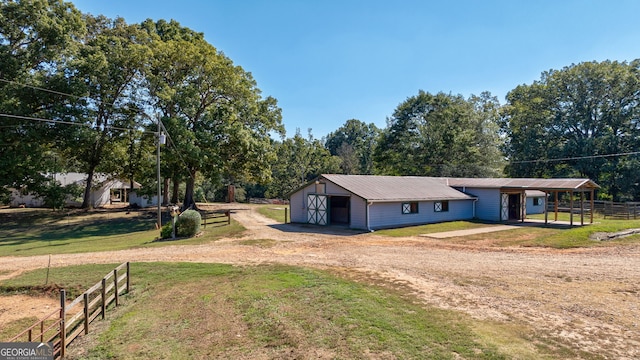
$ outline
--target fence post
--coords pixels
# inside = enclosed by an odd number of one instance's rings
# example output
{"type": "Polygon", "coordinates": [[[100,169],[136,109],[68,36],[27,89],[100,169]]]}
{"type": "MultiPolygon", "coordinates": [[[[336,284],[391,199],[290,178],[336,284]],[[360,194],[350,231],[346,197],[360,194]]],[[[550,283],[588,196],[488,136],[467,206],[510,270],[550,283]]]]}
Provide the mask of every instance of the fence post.
{"type": "Polygon", "coordinates": [[[114,282],[115,290],[114,294],[115,298],[115,306],[118,306],[119,302],[118,293],[118,278],[117,269],[114,269],[113,274],[114,272],[114,282]]]}
{"type": "Polygon", "coordinates": [[[285,211],[284,223],[286,224],[287,222],[288,210],[289,209],[285,207],[284,211],[285,211]]]}
{"type": "Polygon", "coordinates": [[[60,353],[60,358],[64,358],[66,351],[66,326],[65,322],[66,312],[66,292],[63,288],[60,291],[60,346],[61,344],[60,353]]]}
{"type": "Polygon", "coordinates": [[[101,305],[102,319],[105,319],[106,305],[106,280],[104,277],[102,280],[101,299],[101,305]]]}
{"type": "Polygon", "coordinates": [[[126,265],[126,292],[129,293],[130,291],[130,262],[127,262],[126,265]]]}
{"type": "Polygon", "coordinates": [[[227,217],[227,225],[230,225],[231,220],[230,215],[230,210],[227,210],[225,213],[225,214],[227,217]]]}
{"type": "Polygon", "coordinates": [[[40,334],[40,342],[44,342],[44,321],[41,321],[40,325],[40,329],[41,333],[40,334]]]}
{"type": "Polygon", "coordinates": [[[29,329],[28,332],[28,341],[31,342],[32,342],[32,329],[29,329]]]}
{"type": "Polygon", "coordinates": [[[89,332],[89,302],[88,295],[86,292],[83,294],[84,306],[84,332],[86,336],[89,332]]]}

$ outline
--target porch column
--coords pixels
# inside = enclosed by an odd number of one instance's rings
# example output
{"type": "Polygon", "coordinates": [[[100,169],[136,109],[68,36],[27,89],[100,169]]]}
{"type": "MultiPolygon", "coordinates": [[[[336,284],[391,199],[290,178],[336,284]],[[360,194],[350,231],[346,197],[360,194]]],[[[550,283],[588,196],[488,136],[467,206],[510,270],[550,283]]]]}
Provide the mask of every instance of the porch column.
{"type": "Polygon", "coordinates": [[[593,224],[594,214],[594,189],[591,189],[590,194],[590,202],[591,210],[590,219],[590,223],[593,224]]]}
{"type": "Polygon", "coordinates": [[[520,195],[520,199],[521,203],[520,204],[521,222],[523,223],[525,222],[526,214],[526,203],[527,199],[526,196],[526,192],[527,191],[523,190],[520,195]]]}
{"type": "Polygon", "coordinates": [[[584,191],[581,191],[580,194],[580,200],[581,220],[581,226],[585,225],[584,224],[584,191]]]}
{"type": "Polygon", "coordinates": [[[569,191],[570,197],[570,225],[573,226],[573,211],[574,205],[573,194],[574,196],[573,190],[571,190],[569,191]]]}
{"type": "Polygon", "coordinates": [[[549,192],[548,194],[545,190],[544,207],[545,226],[548,222],[548,208],[549,192]]]}
{"type": "Polygon", "coordinates": [[[558,191],[557,189],[554,193],[555,197],[554,208],[555,215],[555,219],[554,221],[558,222],[558,191]]]}

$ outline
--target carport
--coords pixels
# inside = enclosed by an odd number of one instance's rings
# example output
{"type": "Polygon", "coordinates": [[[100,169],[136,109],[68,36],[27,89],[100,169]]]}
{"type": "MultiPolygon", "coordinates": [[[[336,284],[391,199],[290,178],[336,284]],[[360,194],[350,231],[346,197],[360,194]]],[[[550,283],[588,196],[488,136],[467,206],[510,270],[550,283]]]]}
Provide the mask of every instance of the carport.
{"type": "MultiPolygon", "coordinates": [[[[559,193],[565,193],[569,195],[569,204],[568,211],[570,215],[570,225],[574,224],[574,213],[580,214],[580,224],[584,226],[584,217],[585,211],[589,211],[589,223],[593,223],[593,215],[595,190],[600,187],[596,183],[588,179],[508,179],[510,183],[501,187],[501,193],[507,195],[511,195],[515,193],[521,193],[521,199],[525,199],[525,190],[537,190],[545,193],[547,200],[553,198],[554,221],[558,221],[559,203],[559,193]],[[574,199],[577,192],[579,195],[579,206],[575,206],[574,199]],[[585,201],[588,197],[589,205],[588,209],[585,209],[585,201]]],[[[548,202],[544,208],[545,220],[545,224],[548,224],[549,210],[548,202]]],[[[522,212],[519,220],[524,221],[526,214],[525,206],[520,206],[522,212]]],[[[513,206],[509,205],[511,210],[513,206]]]]}
{"type": "Polygon", "coordinates": [[[593,213],[595,192],[600,186],[590,179],[557,179],[513,178],[444,178],[447,184],[465,192],[475,189],[499,189],[500,202],[499,207],[501,221],[518,220],[524,222],[526,215],[526,190],[537,190],[545,193],[546,202],[544,207],[545,223],[548,224],[549,210],[548,200],[552,197],[555,222],[558,220],[559,204],[559,193],[568,193],[570,200],[569,206],[565,209],[570,212],[570,225],[574,224],[574,214],[580,214],[580,224],[584,226],[584,215],[587,210],[590,214],[590,223],[593,223],[593,213]],[[579,204],[577,207],[574,200],[576,193],[579,193],[579,204]],[[590,204],[589,209],[584,209],[587,197],[590,204]]]}

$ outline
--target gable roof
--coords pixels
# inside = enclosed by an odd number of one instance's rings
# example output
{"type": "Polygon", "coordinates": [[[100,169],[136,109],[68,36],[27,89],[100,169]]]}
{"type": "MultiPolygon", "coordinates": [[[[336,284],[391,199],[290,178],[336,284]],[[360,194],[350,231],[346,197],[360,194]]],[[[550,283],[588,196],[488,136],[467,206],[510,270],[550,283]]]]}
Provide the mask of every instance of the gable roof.
{"type": "Polygon", "coordinates": [[[572,178],[563,179],[561,178],[547,179],[525,178],[438,178],[448,186],[461,187],[490,188],[524,189],[547,190],[587,190],[600,188],[600,186],[590,179],[572,178]]]}
{"type": "Polygon", "coordinates": [[[475,199],[473,197],[456,190],[435,178],[411,176],[387,176],[322,174],[319,179],[325,179],[358,196],[368,201],[377,202],[408,201],[460,200],[475,199]]]}

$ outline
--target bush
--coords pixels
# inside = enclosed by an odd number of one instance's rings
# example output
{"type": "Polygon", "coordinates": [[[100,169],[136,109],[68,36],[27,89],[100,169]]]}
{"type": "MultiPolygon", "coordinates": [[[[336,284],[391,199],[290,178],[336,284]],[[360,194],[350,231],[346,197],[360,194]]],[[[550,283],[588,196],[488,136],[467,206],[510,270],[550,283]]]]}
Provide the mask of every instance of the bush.
{"type": "Polygon", "coordinates": [[[164,239],[170,238],[172,237],[173,229],[173,225],[172,221],[169,221],[169,222],[163,225],[161,231],[161,238],[164,239]]]}
{"type": "Polygon", "coordinates": [[[199,233],[201,224],[201,216],[199,212],[194,210],[186,210],[178,216],[176,224],[176,237],[192,237],[199,233]]]}

